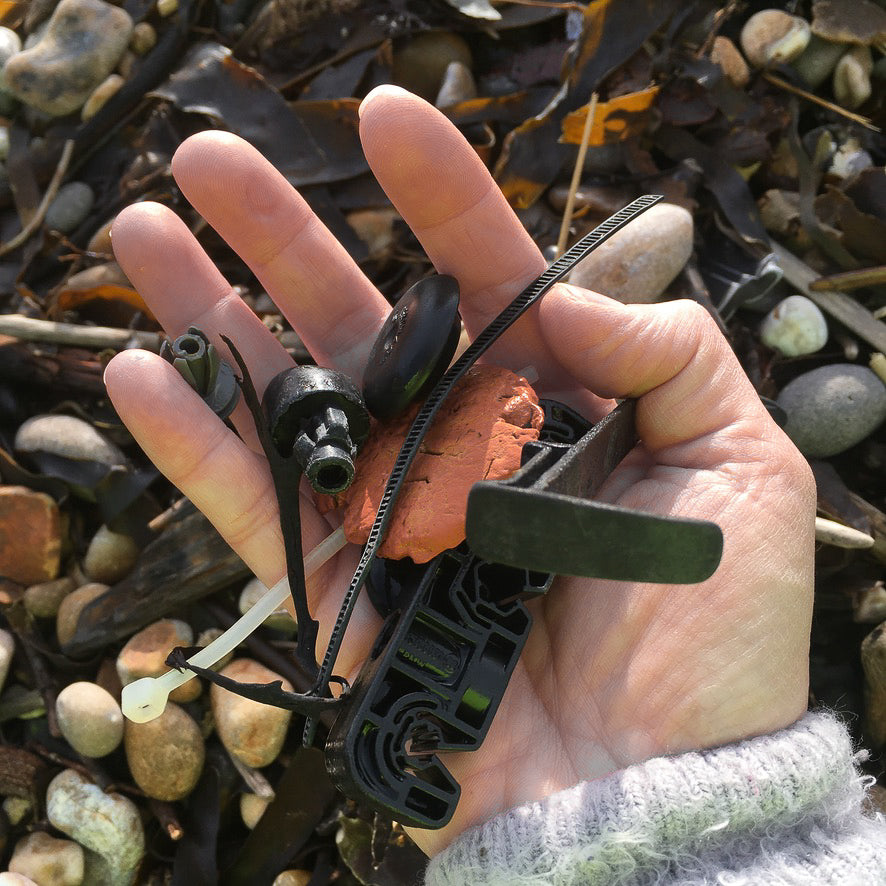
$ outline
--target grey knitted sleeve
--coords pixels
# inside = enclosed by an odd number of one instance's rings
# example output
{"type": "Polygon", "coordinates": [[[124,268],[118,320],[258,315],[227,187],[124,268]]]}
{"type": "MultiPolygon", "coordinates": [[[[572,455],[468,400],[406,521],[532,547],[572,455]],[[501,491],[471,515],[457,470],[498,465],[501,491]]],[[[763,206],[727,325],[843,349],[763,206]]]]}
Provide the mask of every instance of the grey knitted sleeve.
{"type": "Polygon", "coordinates": [[[861,810],[868,781],[858,773],[850,739],[843,725],[829,713],[809,713],[793,726],[773,734],[710,750],[653,759],[514,809],[466,832],[428,864],[425,886],[646,886],[702,886],[766,886],[773,883],[809,886],[873,886],[886,883],[886,822],[878,815],[867,815],[861,810]]]}

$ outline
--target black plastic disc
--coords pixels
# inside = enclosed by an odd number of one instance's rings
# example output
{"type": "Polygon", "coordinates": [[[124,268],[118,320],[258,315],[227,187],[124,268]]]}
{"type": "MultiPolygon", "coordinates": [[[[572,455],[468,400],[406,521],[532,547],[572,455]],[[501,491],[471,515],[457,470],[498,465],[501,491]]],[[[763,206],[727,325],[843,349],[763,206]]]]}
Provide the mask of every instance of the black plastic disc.
{"type": "Polygon", "coordinates": [[[461,325],[458,312],[459,290],[457,281],[452,276],[436,275],[420,280],[399,299],[379,333],[370,353],[363,380],[363,394],[368,410],[379,420],[389,419],[404,411],[411,402],[429,391],[446,370],[458,344],[461,325]]]}

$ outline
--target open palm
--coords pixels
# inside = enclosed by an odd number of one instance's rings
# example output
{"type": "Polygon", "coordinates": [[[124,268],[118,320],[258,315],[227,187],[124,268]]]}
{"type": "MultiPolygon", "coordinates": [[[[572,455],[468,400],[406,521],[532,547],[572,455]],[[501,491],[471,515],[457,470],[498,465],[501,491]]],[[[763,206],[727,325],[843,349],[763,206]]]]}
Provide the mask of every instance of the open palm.
{"type": "MultiPolygon", "coordinates": [[[[603,486],[602,500],[650,511],[715,520],[725,533],[723,561],[713,577],[700,585],[671,587],[561,577],[546,598],[532,603],[535,625],[486,741],[478,752],[449,755],[444,761],[463,787],[454,821],[441,831],[413,834],[431,855],[468,827],[512,806],[659,754],[712,746],[781,727],[795,721],[806,707],[807,651],[811,605],[814,486],[806,463],[770,419],[723,338],[701,308],[686,302],[630,307],[562,284],[505,335],[486,359],[516,370],[535,366],[541,395],[564,400],[596,419],[611,408],[610,397],[638,397],[637,424],[642,443],[603,486]]],[[[372,342],[390,307],[287,182],[245,142],[225,133],[206,132],[185,141],[173,160],[173,172],[186,197],[249,265],[318,361],[359,379],[372,342]]],[[[465,328],[476,335],[546,264],[474,152],[441,114],[415,96],[381,87],[363,104],[360,133],[372,170],[439,270],[459,279],[465,328]]],[[[286,572],[271,476],[242,403],[233,416],[243,441],[212,414],[166,361],[142,351],[129,351],[116,356],[105,373],[108,389],[123,420],[158,467],[202,510],[261,580],[270,586],[286,572]]],[[[219,273],[179,218],[161,205],[142,203],[121,212],[113,228],[114,249],[123,268],[171,336],[196,323],[223,349],[220,334],[237,343],[259,392],[291,359],[219,273]]],[[[309,581],[309,599],[324,645],[360,552],[350,545],[309,581]]],[[[361,594],[336,671],[354,677],[380,626],[380,620],[361,594]]],[[[316,545],[336,524],[302,500],[304,550],[316,545]]]]}

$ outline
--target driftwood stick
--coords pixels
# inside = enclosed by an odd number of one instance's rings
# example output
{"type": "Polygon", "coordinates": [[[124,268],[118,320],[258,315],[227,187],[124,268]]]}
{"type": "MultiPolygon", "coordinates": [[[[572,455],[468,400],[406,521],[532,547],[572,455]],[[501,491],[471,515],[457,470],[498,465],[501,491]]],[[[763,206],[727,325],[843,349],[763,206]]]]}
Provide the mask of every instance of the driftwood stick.
{"type": "Polygon", "coordinates": [[[136,344],[138,347],[157,352],[164,337],[156,332],[121,329],[109,327],[89,326],[45,320],[13,314],[0,315],[0,333],[26,341],[43,342],[87,348],[109,348],[122,349],[136,344]]]}

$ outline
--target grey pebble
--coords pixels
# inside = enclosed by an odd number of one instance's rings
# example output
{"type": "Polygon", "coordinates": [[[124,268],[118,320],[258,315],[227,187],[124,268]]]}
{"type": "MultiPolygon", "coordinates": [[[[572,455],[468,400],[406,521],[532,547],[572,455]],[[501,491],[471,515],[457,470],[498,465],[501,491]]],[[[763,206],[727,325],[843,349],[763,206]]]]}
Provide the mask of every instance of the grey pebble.
{"type": "Polygon", "coordinates": [[[841,453],[865,439],[886,419],[886,387],[874,372],[865,367],[852,364],[832,364],[815,369],[799,376],[786,385],[776,400],[789,416],[784,429],[802,453],[811,457],[827,457],[841,453]]]}
{"type": "Polygon", "coordinates": [[[95,200],[94,192],[88,184],[77,181],[72,181],[61,187],[46,212],[45,223],[48,228],[67,233],[74,231],[85,219],[91,210],[95,200]]]}
{"type": "Polygon", "coordinates": [[[133,27],[132,18],[126,11],[103,0],[61,0],[53,12],[42,35],[36,43],[11,57],[2,71],[7,90],[24,103],[51,116],[64,116],[80,108],[92,92],[113,70],[127,48],[133,27]]]}

